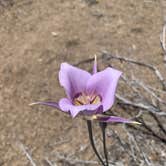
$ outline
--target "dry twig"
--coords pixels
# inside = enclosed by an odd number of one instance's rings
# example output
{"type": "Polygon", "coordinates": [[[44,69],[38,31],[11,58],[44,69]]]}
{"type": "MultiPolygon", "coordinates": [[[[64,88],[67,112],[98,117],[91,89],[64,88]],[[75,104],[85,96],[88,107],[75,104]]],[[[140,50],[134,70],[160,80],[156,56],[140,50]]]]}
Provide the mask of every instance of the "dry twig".
{"type": "Polygon", "coordinates": [[[33,160],[31,155],[30,154],[27,149],[29,149],[21,143],[18,143],[19,146],[21,150],[26,156],[27,158],[30,162],[32,166],[37,166],[33,160]]]}
{"type": "MultiPolygon", "coordinates": [[[[141,132],[145,135],[150,138],[155,138],[165,144],[166,144],[166,140],[165,138],[166,134],[166,130],[160,118],[166,118],[166,103],[163,98],[166,94],[166,83],[164,78],[158,68],[151,64],[148,64],[144,62],[139,62],[139,61],[117,55],[113,55],[105,51],[103,51],[101,55],[97,58],[103,60],[108,66],[112,66],[108,63],[110,59],[114,59],[121,62],[121,61],[146,68],[152,72],[157,79],[157,85],[162,85],[162,89],[157,89],[137,79],[135,79],[134,74],[130,81],[124,74],[122,77],[124,87],[126,86],[130,88],[131,92],[127,94],[128,98],[124,95],[117,93],[116,97],[118,102],[117,102],[120,107],[126,109],[128,114],[130,114],[130,110],[135,111],[136,115],[132,115],[132,119],[136,119],[143,124],[139,126],[128,125],[128,127],[137,131],[138,133],[141,132]],[[144,118],[147,114],[151,119],[151,123],[147,123],[144,118]],[[162,105],[162,108],[159,107],[162,105]],[[153,129],[156,128],[156,130],[153,129]]],[[[151,166],[155,164],[149,160],[148,154],[146,154],[144,150],[139,146],[140,142],[137,141],[135,135],[129,132],[127,128],[125,128],[129,139],[129,144],[124,141],[116,134],[112,131],[111,137],[115,136],[124,151],[128,145],[131,147],[129,153],[133,160],[137,163],[143,165],[147,165],[151,166]],[[141,155],[135,155],[139,153],[141,155]]],[[[79,65],[93,62],[92,58],[81,61],[75,65],[79,65]]],[[[165,38],[162,39],[164,49],[166,54],[165,38]]],[[[165,35],[166,25],[164,31],[164,37],[165,35]]]]}

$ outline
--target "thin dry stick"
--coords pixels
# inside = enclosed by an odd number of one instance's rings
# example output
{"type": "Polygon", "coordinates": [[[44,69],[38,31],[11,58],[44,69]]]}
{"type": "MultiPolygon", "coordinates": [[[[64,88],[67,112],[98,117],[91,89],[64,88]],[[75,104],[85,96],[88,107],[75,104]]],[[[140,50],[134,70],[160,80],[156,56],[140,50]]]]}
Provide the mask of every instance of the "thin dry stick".
{"type": "Polygon", "coordinates": [[[147,125],[143,118],[141,118],[141,122],[144,128],[148,130],[151,134],[152,135],[157,138],[165,144],[166,144],[166,139],[165,138],[160,136],[161,135],[157,135],[159,134],[153,130],[152,129],[151,127],[147,125]]]}
{"type": "MultiPolygon", "coordinates": [[[[158,69],[158,68],[150,64],[149,64],[142,62],[137,61],[129,58],[116,55],[111,54],[106,51],[102,51],[102,53],[99,57],[98,55],[98,60],[102,59],[103,60],[107,61],[111,59],[116,59],[122,61],[123,61],[134,64],[148,68],[154,72],[157,78],[160,82],[164,90],[166,90],[166,82],[162,75],[158,69]]],[[[79,66],[79,65],[93,62],[95,60],[92,58],[88,58],[90,59],[86,59],[79,62],[73,65],[78,66],[79,66]]]]}
{"type": "Polygon", "coordinates": [[[98,161],[88,160],[74,159],[72,157],[64,155],[59,153],[55,153],[55,157],[57,161],[58,160],[65,162],[66,164],[75,165],[82,164],[87,165],[91,164],[92,165],[98,165],[98,161]]]}
{"type": "Polygon", "coordinates": [[[164,24],[162,32],[160,36],[160,40],[161,46],[163,50],[164,54],[164,61],[166,64],[166,24],[164,24]]]}
{"type": "Polygon", "coordinates": [[[79,61],[79,62],[74,64],[74,66],[78,66],[82,64],[90,63],[94,61],[94,58],[90,58],[85,60],[79,61]]]}
{"type": "MultiPolygon", "coordinates": [[[[136,87],[138,86],[140,87],[146,91],[144,92],[146,92],[152,96],[153,97],[160,102],[164,104],[166,104],[166,102],[159,97],[158,96],[156,93],[152,91],[152,89],[152,87],[146,85],[141,81],[137,79],[133,76],[132,80],[130,81],[128,80],[126,76],[123,75],[121,76],[122,78],[125,82],[133,91],[139,95],[140,98],[142,95],[141,93],[140,95],[140,91],[138,91],[136,87]],[[136,84],[137,86],[135,86],[136,84]]],[[[163,92],[164,94],[164,91],[160,91],[161,93],[163,92]]],[[[153,89],[155,91],[157,90],[155,89],[153,89]]]]}
{"type": "MultiPolygon", "coordinates": [[[[154,106],[151,104],[145,103],[147,104],[142,104],[144,103],[143,94],[139,94],[141,93],[137,90],[135,85],[136,85],[144,89],[145,91],[146,92],[156,99],[159,103],[163,103],[165,106],[166,102],[161,99],[156,93],[152,91],[151,87],[150,87],[146,85],[142,82],[138,80],[134,79],[135,80],[129,81],[123,74],[122,78],[129,87],[131,87],[131,88],[137,95],[140,99],[138,100],[142,99],[142,102],[138,103],[135,103],[119,95],[119,96],[117,95],[118,98],[124,102],[128,102],[125,104],[130,105],[131,103],[133,107],[138,107],[136,108],[144,109],[150,112],[154,112],[154,110],[155,110],[159,111],[154,114],[162,115],[160,116],[165,115],[166,115],[166,112],[162,111],[161,111],[159,107],[158,108],[154,106]]],[[[165,91],[160,91],[160,93],[161,93],[165,91]]],[[[154,88],[153,90],[155,90],[154,88]]]]}
{"type": "MultiPolygon", "coordinates": [[[[160,72],[158,68],[150,64],[146,64],[146,63],[131,59],[126,57],[122,57],[117,55],[116,56],[111,54],[107,52],[103,52],[102,55],[97,59],[103,59],[106,64],[109,65],[107,60],[114,59],[120,61],[122,61],[147,68],[149,70],[155,75],[158,81],[162,86],[163,90],[156,89],[152,87],[133,77],[131,77],[131,81],[123,75],[122,78],[125,84],[125,86],[130,86],[128,87],[132,89],[131,95],[131,99],[129,99],[122,95],[118,94],[115,96],[117,97],[119,106],[123,108],[132,110],[137,109],[135,110],[139,111],[137,115],[134,116],[134,118],[143,123],[140,127],[136,127],[131,125],[130,127],[143,133],[144,134],[153,136],[158,139],[164,143],[166,143],[165,137],[164,136],[166,134],[166,130],[163,125],[159,118],[161,118],[159,117],[165,118],[166,116],[165,108],[166,109],[165,103],[166,103],[162,98],[164,97],[162,96],[166,94],[166,83],[164,78],[160,72]],[[153,123],[148,125],[146,123],[143,118],[144,118],[144,114],[145,112],[153,117],[153,123]],[[152,126],[155,126],[152,124],[157,124],[156,126],[162,133],[159,133],[154,130],[152,126]],[[147,101],[147,95],[151,97],[151,101],[147,101]],[[133,95],[135,100],[131,100],[133,95]],[[141,88],[143,91],[138,90],[141,88]],[[160,134],[164,135],[162,136],[160,134]]],[[[151,165],[152,164],[149,160],[146,154],[142,152],[141,148],[141,154],[139,157],[143,158],[143,164],[151,165]]],[[[89,63],[90,63],[94,60],[92,59],[87,59],[77,64],[78,65],[89,63]]],[[[165,45],[163,46],[166,51],[166,42],[164,37],[163,39],[165,45]]],[[[138,161],[138,156],[132,156],[132,158],[138,161]]],[[[166,26],[165,24],[164,31],[164,36],[166,35],[166,26]]],[[[129,144],[122,144],[123,143],[120,144],[126,146],[129,144]]],[[[131,154],[133,150],[131,147],[131,154]]],[[[133,143],[131,141],[129,145],[133,143]]],[[[139,148],[139,143],[138,146],[139,148]]]]}
{"type": "Polygon", "coordinates": [[[142,103],[136,103],[129,100],[125,98],[118,94],[116,94],[116,97],[119,101],[119,103],[123,103],[122,104],[131,106],[137,108],[149,111],[149,112],[153,112],[154,113],[162,116],[166,116],[166,112],[163,112],[157,108],[152,105],[146,105],[142,103]]]}
{"type": "Polygon", "coordinates": [[[138,153],[134,151],[136,151],[137,150],[140,154],[140,150],[138,145],[133,135],[131,133],[130,135],[130,131],[129,133],[124,125],[123,128],[127,134],[128,135],[128,139],[130,144],[129,143],[131,151],[130,152],[131,155],[136,162],[137,159],[136,154],[138,153]]]}
{"type": "Polygon", "coordinates": [[[166,135],[166,129],[164,127],[164,123],[163,125],[155,114],[151,113],[150,115],[152,116],[157,123],[158,126],[165,135],[166,135]]]}
{"type": "Polygon", "coordinates": [[[152,91],[142,82],[136,79],[135,78],[134,82],[141,87],[149,94],[159,101],[160,102],[164,104],[166,104],[166,102],[164,101],[159,97],[152,91]]]}
{"type": "Polygon", "coordinates": [[[102,58],[106,60],[107,61],[111,59],[116,59],[122,61],[123,61],[134,64],[148,68],[153,71],[163,87],[164,90],[166,90],[166,84],[165,80],[160,72],[157,67],[154,66],[150,64],[145,64],[147,63],[137,61],[129,58],[116,55],[113,55],[105,51],[103,51],[102,56],[102,58]]]}
{"type": "Polygon", "coordinates": [[[148,166],[154,166],[152,164],[145,153],[143,152],[142,151],[143,157],[145,161],[148,166]]]}
{"type": "Polygon", "coordinates": [[[57,166],[51,162],[48,158],[45,158],[45,160],[49,165],[50,166],[57,166]]]}
{"type": "Polygon", "coordinates": [[[123,128],[125,131],[127,133],[130,144],[131,150],[131,154],[136,161],[137,157],[133,154],[138,154],[143,156],[144,160],[144,165],[145,163],[149,166],[151,166],[150,162],[149,161],[149,160],[146,155],[142,150],[140,146],[138,145],[137,140],[134,135],[129,132],[125,124],[123,127],[123,128]],[[136,149],[136,153],[135,151],[136,149]]]}
{"type": "Polygon", "coordinates": [[[31,156],[27,150],[26,151],[27,147],[26,147],[21,143],[19,143],[19,146],[20,148],[26,156],[27,158],[30,162],[32,166],[37,166],[33,160],[31,156]]]}

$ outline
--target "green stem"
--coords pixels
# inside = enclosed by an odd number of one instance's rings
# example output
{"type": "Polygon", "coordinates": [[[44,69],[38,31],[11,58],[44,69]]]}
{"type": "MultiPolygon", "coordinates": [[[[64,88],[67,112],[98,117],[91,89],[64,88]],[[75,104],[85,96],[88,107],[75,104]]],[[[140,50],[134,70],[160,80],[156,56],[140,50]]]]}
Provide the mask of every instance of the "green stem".
{"type": "Polygon", "coordinates": [[[105,132],[106,130],[107,124],[103,122],[101,122],[99,123],[101,128],[103,140],[103,146],[104,154],[106,162],[106,166],[109,166],[108,159],[108,155],[106,145],[106,136],[105,132]]]}
{"type": "Polygon", "coordinates": [[[87,120],[87,124],[89,136],[90,142],[93,149],[93,150],[98,158],[102,164],[104,166],[106,166],[102,159],[97,151],[97,150],[94,143],[93,137],[92,124],[90,120],[87,120]]]}

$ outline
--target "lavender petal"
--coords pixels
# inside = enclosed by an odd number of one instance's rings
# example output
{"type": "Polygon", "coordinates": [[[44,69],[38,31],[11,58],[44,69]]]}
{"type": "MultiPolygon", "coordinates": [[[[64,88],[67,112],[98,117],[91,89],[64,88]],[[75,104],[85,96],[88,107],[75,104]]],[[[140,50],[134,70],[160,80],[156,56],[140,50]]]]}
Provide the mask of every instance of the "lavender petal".
{"type": "Polygon", "coordinates": [[[100,104],[90,104],[77,106],[72,104],[70,100],[66,98],[62,98],[59,102],[59,105],[61,110],[66,112],[70,112],[72,117],[74,118],[79,112],[82,112],[83,114],[86,113],[84,114],[88,113],[87,114],[91,112],[92,110],[92,113],[96,112],[100,106],[100,104]]]}
{"type": "Polygon", "coordinates": [[[77,93],[84,92],[86,88],[86,84],[89,79],[90,79],[91,75],[91,74],[86,71],[83,70],[73,66],[66,63],[62,63],[61,66],[59,74],[59,79],[61,86],[63,86],[69,99],[71,99],[72,100],[73,98],[77,93]]]}
{"type": "Polygon", "coordinates": [[[115,94],[117,85],[119,78],[120,77],[122,73],[119,71],[109,67],[104,70],[93,75],[92,76],[88,81],[86,91],[90,94],[97,93],[95,94],[101,95],[102,101],[102,103],[104,111],[106,111],[111,108],[114,102],[115,94]]]}
{"type": "Polygon", "coordinates": [[[104,122],[111,123],[109,122],[114,123],[127,123],[140,124],[139,122],[134,121],[120,117],[116,116],[106,116],[102,115],[104,116],[98,116],[97,119],[98,120],[101,122],[104,122]]]}
{"type": "Polygon", "coordinates": [[[30,106],[34,105],[38,105],[38,104],[50,106],[55,108],[60,109],[59,104],[55,102],[42,102],[38,101],[40,102],[36,102],[29,104],[30,106]]]}

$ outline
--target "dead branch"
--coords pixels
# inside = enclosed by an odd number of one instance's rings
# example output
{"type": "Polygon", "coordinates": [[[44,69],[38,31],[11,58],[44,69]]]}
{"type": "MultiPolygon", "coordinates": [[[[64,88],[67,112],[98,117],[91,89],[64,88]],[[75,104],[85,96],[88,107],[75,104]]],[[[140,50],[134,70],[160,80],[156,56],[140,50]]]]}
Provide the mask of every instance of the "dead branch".
{"type": "Polygon", "coordinates": [[[122,104],[130,106],[141,109],[142,110],[146,110],[150,112],[152,112],[161,116],[166,116],[166,112],[164,112],[160,110],[156,107],[152,106],[154,105],[149,105],[142,103],[136,103],[129,100],[125,98],[118,94],[116,94],[116,98],[120,101],[117,102],[120,104],[122,104]]]}
{"type": "Polygon", "coordinates": [[[160,43],[163,50],[164,58],[163,60],[165,64],[166,62],[166,24],[164,24],[163,29],[160,36],[160,43]]]}
{"type": "MultiPolygon", "coordinates": [[[[142,165],[150,165],[148,166],[156,165],[149,159],[149,155],[140,147],[140,142],[136,138],[133,132],[129,133],[128,128],[133,130],[137,132],[137,134],[141,132],[141,134],[145,135],[150,139],[154,139],[166,144],[166,140],[165,138],[166,134],[166,130],[160,118],[166,118],[166,102],[163,98],[166,94],[166,83],[164,78],[158,68],[151,64],[149,64],[128,58],[117,55],[113,55],[105,51],[98,57],[99,60],[103,60],[106,64],[111,67],[109,63],[109,59],[113,59],[121,61],[146,68],[152,72],[157,79],[157,85],[162,85],[162,89],[157,89],[135,78],[134,75],[130,78],[131,80],[124,75],[122,77],[123,83],[123,87],[128,87],[131,91],[126,95],[128,96],[117,93],[116,97],[117,99],[117,104],[123,109],[129,110],[125,111],[128,115],[135,111],[136,115],[131,115],[132,119],[134,119],[143,124],[139,126],[130,125],[126,125],[125,129],[128,136],[128,143],[119,137],[119,135],[112,131],[110,135],[118,140],[118,143],[121,147],[122,151],[128,148],[130,149],[128,153],[130,157],[132,157],[133,161],[142,165]],[[144,120],[144,116],[146,117],[147,114],[151,119],[150,123],[144,120]]],[[[81,61],[75,65],[88,64],[94,62],[92,58],[81,61]]],[[[162,47],[166,48],[166,44],[162,47]]],[[[115,113],[111,113],[111,115],[115,113]]]]}
{"type": "Polygon", "coordinates": [[[64,154],[56,153],[55,152],[55,156],[57,160],[57,161],[61,161],[65,163],[67,163],[73,165],[82,164],[86,165],[90,164],[94,165],[98,165],[98,161],[92,161],[94,160],[89,161],[91,160],[87,161],[89,160],[74,159],[73,158],[69,156],[65,156],[64,154]]]}
{"type": "Polygon", "coordinates": [[[51,166],[57,166],[57,165],[52,163],[48,158],[45,158],[46,163],[50,164],[48,165],[51,166]]]}
{"type": "Polygon", "coordinates": [[[103,51],[102,54],[102,59],[106,61],[111,60],[109,59],[114,59],[130,63],[138,65],[144,67],[148,68],[153,71],[159,81],[163,87],[163,90],[166,90],[166,82],[162,75],[158,69],[158,68],[150,64],[149,64],[142,62],[137,61],[129,58],[116,55],[113,55],[107,52],[108,51],[103,51]]]}
{"type": "Polygon", "coordinates": [[[27,149],[28,149],[26,146],[21,143],[18,143],[19,147],[24,154],[25,154],[27,158],[30,162],[32,166],[37,166],[33,160],[31,155],[30,154],[27,149]]]}

